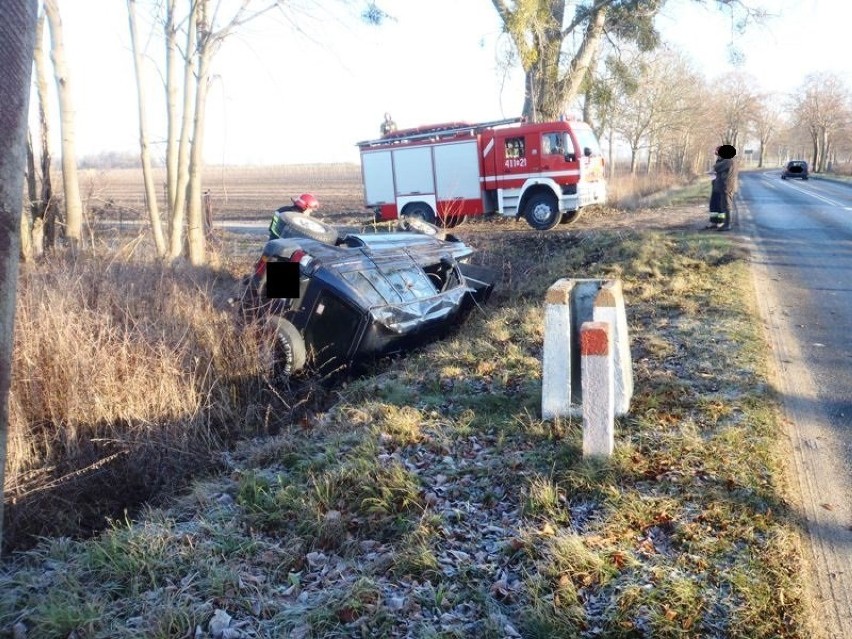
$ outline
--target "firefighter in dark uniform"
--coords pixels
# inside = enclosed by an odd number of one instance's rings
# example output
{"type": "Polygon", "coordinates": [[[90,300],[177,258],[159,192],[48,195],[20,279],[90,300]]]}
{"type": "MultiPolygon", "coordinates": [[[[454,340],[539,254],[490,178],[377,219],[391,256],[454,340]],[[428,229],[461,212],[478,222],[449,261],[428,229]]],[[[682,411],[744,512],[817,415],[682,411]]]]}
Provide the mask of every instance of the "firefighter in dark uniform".
{"type": "Polygon", "coordinates": [[[712,185],[710,201],[710,222],[706,228],[724,231],[730,230],[731,214],[734,196],[737,190],[738,182],[738,170],[735,159],[736,153],[735,147],[726,144],[719,147],[715,151],[717,158],[713,168],[715,175],[712,185]]]}
{"type": "Polygon", "coordinates": [[[319,208],[319,202],[316,197],[309,193],[304,193],[296,197],[291,198],[294,205],[281,207],[274,212],[269,228],[269,240],[279,239],[283,230],[283,222],[279,214],[286,211],[302,213],[307,215],[319,208]]]}

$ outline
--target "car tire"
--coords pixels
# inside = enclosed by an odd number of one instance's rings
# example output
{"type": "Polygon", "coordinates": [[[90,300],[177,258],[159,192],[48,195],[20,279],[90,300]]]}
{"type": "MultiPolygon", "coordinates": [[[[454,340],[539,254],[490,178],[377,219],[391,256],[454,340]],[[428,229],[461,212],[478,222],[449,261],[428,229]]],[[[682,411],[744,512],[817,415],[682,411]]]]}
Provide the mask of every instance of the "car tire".
{"type": "Polygon", "coordinates": [[[547,193],[536,193],[529,199],[524,208],[524,216],[529,225],[535,229],[544,231],[549,230],[556,226],[560,221],[562,216],[559,210],[557,201],[554,195],[547,193]]]}
{"type": "Polygon", "coordinates": [[[399,225],[400,230],[418,233],[432,237],[439,240],[446,240],[446,233],[438,227],[432,224],[428,223],[417,217],[410,217],[406,216],[401,221],[399,225]]]}
{"type": "Polygon", "coordinates": [[[782,175],[781,178],[782,180],[786,180],[788,178],[784,175],[782,175]]]}
{"type": "Polygon", "coordinates": [[[279,317],[270,317],[267,322],[263,335],[263,355],[268,367],[273,383],[285,381],[292,375],[304,369],[307,359],[307,353],[304,340],[296,327],[286,319],[279,317]]]}
{"type": "Polygon", "coordinates": [[[279,214],[287,230],[287,236],[306,237],[330,245],[336,245],[339,239],[338,231],[333,227],[321,221],[304,214],[291,211],[284,211],[279,214]]]}
{"type": "Polygon", "coordinates": [[[418,218],[424,222],[434,226],[437,221],[436,215],[430,206],[424,202],[413,202],[406,205],[402,211],[402,217],[410,219],[414,218],[418,218]]]}
{"type": "Polygon", "coordinates": [[[568,225],[573,223],[579,218],[580,214],[580,209],[573,211],[569,211],[565,213],[561,216],[559,224],[564,225],[568,225]]]}

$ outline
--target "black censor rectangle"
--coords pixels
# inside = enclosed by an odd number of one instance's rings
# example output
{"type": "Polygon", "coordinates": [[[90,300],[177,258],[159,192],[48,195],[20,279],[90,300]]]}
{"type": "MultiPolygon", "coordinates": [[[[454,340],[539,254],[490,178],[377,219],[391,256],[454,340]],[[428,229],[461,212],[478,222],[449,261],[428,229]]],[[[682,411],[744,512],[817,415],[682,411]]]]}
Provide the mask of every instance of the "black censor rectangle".
{"type": "Polygon", "coordinates": [[[300,265],[295,262],[268,262],[266,266],[266,297],[269,299],[296,299],[300,297],[300,265]]]}

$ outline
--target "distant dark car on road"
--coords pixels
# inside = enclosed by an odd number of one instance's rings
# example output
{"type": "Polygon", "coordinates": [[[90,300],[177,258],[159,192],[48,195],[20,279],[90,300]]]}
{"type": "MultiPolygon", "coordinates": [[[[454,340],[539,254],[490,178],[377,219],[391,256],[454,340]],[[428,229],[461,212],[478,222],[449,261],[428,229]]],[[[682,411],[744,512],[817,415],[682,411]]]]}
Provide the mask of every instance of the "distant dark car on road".
{"type": "Polygon", "coordinates": [[[269,356],[273,374],[279,380],[306,369],[323,375],[369,359],[407,350],[443,336],[461,324],[476,305],[485,303],[493,290],[494,272],[465,262],[475,250],[453,236],[418,220],[413,231],[339,235],[337,229],[307,215],[290,213],[283,217],[284,237],[268,240],[243,293],[243,310],[251,320],[263,323],[264,356],[269,356]],[[281,262],[289,263],[294,286],[298,286],[298,298],[269,297],[268,292],[281,287],[272,278],[285,271],[281,262]]]}
{"type": "Polygon", "coordinates": [[[800,178],[804,180],[808,180],[808,165],[806,161],[800,160],[793,160],[788,162],[782,170],[781,177],[782,179],[795,178],[800,178]]]}

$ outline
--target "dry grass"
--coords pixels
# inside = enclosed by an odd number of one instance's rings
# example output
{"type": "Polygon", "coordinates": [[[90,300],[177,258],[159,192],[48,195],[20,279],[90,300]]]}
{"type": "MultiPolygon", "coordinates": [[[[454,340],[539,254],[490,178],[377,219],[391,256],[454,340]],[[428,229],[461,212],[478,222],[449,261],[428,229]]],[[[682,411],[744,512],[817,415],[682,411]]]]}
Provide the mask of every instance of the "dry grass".
{"type": "Polygon", "coordinates": [[[764,376],[763,342],[753,316],[744,255],[721,236],[632,233],[544,234],[513,229],[492,231],[477,258],[502,270],[501,284],[486,314],[474,316],[457,335],[337,387],[338,402],[326,411],[286,427],[280,435],[242,442],[228,457],[229,470],[202,483],[168,509],[146,512],[138,523],[119,521],[95,539],[80,543],[47,540],[0,572],[0,628],[21,621],[33,636],[180,636],[207,629],[217,610],[235,618],[232,628],[249,636],[344,637],[371,636],[454,637],[729,637],[805,639],[795,526],[781,483],[777,415],[764,376]],[[543,421],[539,417],[542,292],[557,276],[620,277],[625,286],[637,388],[630,415],[618,420],[615,456],[602,464],[582,459],[580,425],[574,420],[543,421]]]}
{"type": "MultiPolygon", "coordinates": [[[[280,434],[241,441],[223,457],[225,472],[212,474],[166,508],[144,511],[136,523],[118,513],[109,528],[86,542],[50,537],[0,569],[0,634],[21,623],[30,636],[157,637],[212,635],[211,620],[232,615],[232,636],[283,637],[670,637],[803,639],[807,637],[794,516],[784,498],[774,398],[765,378],[764,352],[743,252],[719,235],[576,230],[539,233],[500,219],[463,227],[460,234],[480,249],[475,258],[502,274],[493,300],[454,336],[335,387],[336,402],[297,420],[284,411],[280,434]],[[631,414],[617,421],[615,455],[607,462],[589,462],[581,456],[581,425],[575,420],[540,420],[543,291],[558,277],[619,277],[625,285],[636,385],[631,414]]],[[[274,411],[253,367],[252,340],[238,330],[224,302],[235,280],[227,267],[162,271],[149,265],[94,261],[45,265],[24,273],[19,315],[27,324],[16,351],[15,414],[24,436],[16,445],[19,491],[27,471],[58,464],[66,450],[136,453],[132,445],[153,439],[153,454],[132,457],[149,481],[171,464],[191,472],[192,451],[206,458],[229,437],[264,430],[264,416],[274,411]],[[53,371],[67,385],[55,389],[40,371],[53,371]],[[86,377],[88,393],[65,387],[86,377]]],[[[100,490],[120,480],[117,473],[97,476],[100,490]]]]}
{"type": "Polygon", "coordinates": [[[608,180],[608,203],[611,207],[622,210],[634,210],[648,205],[649,196],[656,198],[666,195],[677,187],[683,186],[688,180],[682,176],[664,172],[662,173],[617,175],[608,180]]]}
{"type": "Polygon", "coordinates": [[[71,533],[101,528],[105,515],[115,515],[206,468],[225,441],[257,431],[263,425],[262,376],[258,367],[257,342],[249,330],[242,330],[227,300],[237,289],[236,278],[224,268],[165,267],[142,261],[118,261],[103,257],[88,257],[75,261],[58,258],[22,268],[17,302],[6,492],[12,503],[7,513],[4,540],[9,545],[24,543],[28,534],[71,533]]]}

